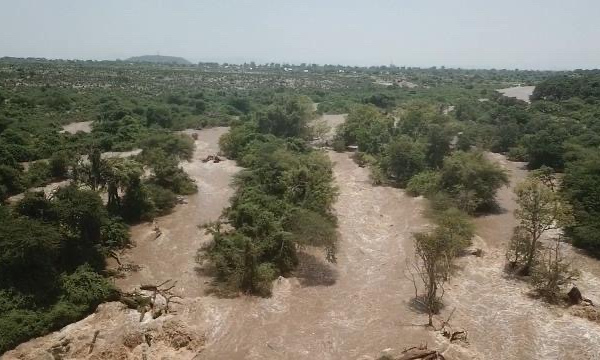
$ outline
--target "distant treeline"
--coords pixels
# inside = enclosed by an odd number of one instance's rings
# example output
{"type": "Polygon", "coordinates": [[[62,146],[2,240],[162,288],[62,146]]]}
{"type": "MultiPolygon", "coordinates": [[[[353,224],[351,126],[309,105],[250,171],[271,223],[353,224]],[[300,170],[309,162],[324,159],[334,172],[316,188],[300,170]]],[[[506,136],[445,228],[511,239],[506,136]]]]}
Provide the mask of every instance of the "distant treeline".
{"type": "Polygon", "coordinates": [[[532,99],[537,100],[545,99],[550,100],[565,100],[576,97],[586,100],[597,101],[600,97],[600,70],[593,70],[591,71],[580,71],[566,75],[554,76],[538,84],[533,94],[532,99]]]}

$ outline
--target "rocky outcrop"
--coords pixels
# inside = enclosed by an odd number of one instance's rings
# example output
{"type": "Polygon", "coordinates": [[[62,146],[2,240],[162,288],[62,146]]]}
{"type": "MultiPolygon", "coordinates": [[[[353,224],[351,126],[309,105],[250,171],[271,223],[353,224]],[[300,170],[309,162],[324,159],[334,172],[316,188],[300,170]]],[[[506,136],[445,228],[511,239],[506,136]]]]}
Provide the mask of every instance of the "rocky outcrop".
{"type": "Polygon", "coordinates": [[[140,323],[140,314],[137,310],[129,309],[122,303],[110,302],[99,306],[96,312],[83,320],[67,326],[59,331],[30,341],[21,345],[15,349],[6,353],[2,359],[36,360],[83,359],[90,360],[113,359],[131,360],[136,359],[144,359],[148,360],[168,358],[173,359],[192,359],[203,350],[206,340],[203,329],[199,329],[187,324],[181,316],[174,314],[167,314],[154,319],[150,316],[145,317],[140,323]]]}

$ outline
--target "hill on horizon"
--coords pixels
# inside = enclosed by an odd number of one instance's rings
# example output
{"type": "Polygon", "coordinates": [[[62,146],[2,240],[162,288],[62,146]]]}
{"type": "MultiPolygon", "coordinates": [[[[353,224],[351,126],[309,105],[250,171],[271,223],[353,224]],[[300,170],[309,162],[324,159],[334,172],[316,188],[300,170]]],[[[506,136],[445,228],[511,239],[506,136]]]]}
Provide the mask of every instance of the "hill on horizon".
{"type": "Polygon", "coordinates": [[[191,65],[192,63],[184,58],[180,57],[171,56],[153,55],[145,55],[139,56],[131,57],[125,60],[129,62],[144,63],[167,64],[187,65],[191,65]]]}

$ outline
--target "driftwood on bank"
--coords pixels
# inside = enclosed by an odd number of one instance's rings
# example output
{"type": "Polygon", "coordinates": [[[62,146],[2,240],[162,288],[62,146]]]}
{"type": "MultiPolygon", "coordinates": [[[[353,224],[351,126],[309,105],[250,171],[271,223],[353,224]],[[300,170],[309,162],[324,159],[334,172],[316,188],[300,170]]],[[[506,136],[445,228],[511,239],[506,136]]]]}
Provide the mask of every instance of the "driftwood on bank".
{"type": "Polygon", "coordinates": [[[422,345],[405,348],[400,354],[396,355],[385,355],[381,356],[378,360],[445,360],[444,356],[440,352],[436,350],[428,349],[427,344],[420,344],[422,345]]]}
{"type": "Polygon", "coordinates": [[[218,155],[209,155],[201,161],[204,163],[208,163],[206,162],[212,161],[214,163],[218,163],[222,160],[221,159],[218,155]]]}
{"type": "Polygon", "coordinates": [[[455,312],[456,308],[454,308],[449,315],[446,320],[441,320],[441,325],[439,329],[434,327],[435,330],[440,332],[443,336],[450,340],[450,342],[458,341],[462,341],[467,342],[468,340],[468,333],[465,329],[455,330],[451,325],[450,321],[455,312]]]}
{"type": "Polygon", "coordinates": [[[120,301],[132,309],[137,309],[140,313],[140,322],[143,320],[146,313],[151,312],[153,318],[155,319],[163,314],[171,312],[170,304],[179,304],[177,299],[181,299],[180,296],[173,294],[173,290],[175,287],[177,282],[169,279],[158,285],[150,284],[144,284],[140,286],[140,291],[136,291],[132,293],[122,293],[120,297],[120,301]]]}
{"type": "Polygon", "coordinates": [[[96,330],[94,333],[93,338],[90,344],[89,352],[87,353],[91,354],[93,352],[95,344],[97,340],[98,336],[100,332],[100,330],[96,330]]]}
{"type": "Polygon", "coordinates": [[[444,360],[445,358],[438,351],[432,350],[416,350],[404,354],[399,357],[393,360],[413,360],[417,359],[428,360],[444,360]]]}

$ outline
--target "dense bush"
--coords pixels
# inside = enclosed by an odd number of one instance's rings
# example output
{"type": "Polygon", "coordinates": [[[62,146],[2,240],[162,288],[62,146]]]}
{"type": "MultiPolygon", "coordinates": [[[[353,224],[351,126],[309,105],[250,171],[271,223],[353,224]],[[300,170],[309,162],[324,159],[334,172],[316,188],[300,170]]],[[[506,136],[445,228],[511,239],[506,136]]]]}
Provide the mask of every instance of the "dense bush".
{"type": "Polygon", "coordinates": [[[222,215],[234,229],[226,231],[219,223],[208,225],[214,237],[205,254],[218,272],[218,280],[232,289],[240,289],[255,294],[266,295],[270,293],[271,282],[276,276],[287,273],[295,268],[298,263],[298,249],[304,246],[316,246],[325,248],[329,261],[335,261],[336,226],[331,208],[336,195],[330,161],[322,153],[308,149],[301,140],[289,136],[303,136],[310,113],[304,112],[299,115],[296,104],[291,106],[288,99],[281,105],[274,105],[273,109],[278,109],[269,120],[273,122],[267,127],[259,123],[264,120],[265,113],[249,117],[250,124],[239,125],[221,139],[225,152],[247,168],[238,175],[236,182],[238,188],[229,208],[222,215]],[[292,124],[286,132],[282,130],[280,121],[284,124],[292,124]]]}
{"type": "Polygon", "coordinates": [[[596,69],[595,71],[583,71],[578,74],[574,74],[555,76],[545,80],[537,85],[532,96],[533,100],[549,99],[550,100],[563,100],[575,97],[579,97],[583,99],[590,98],[596,99],[600,98],[600,75],[596,69]]]}
{"type": "Polygon", "coordinates": [[[408,193],[414,196],[418,196],[420,195],[428,197],[437,193],[440,189],[440,184],[441,176],[439,172],[433,171],[424,171],[410,178],[409,182],[407,184],[406,189],[408,193]]]}
{"type": "Polygon", "coordinates": [[[565,170],[565,175],[563,179],[563,190],[566,196],[574,208],[575,224],[568,229],[574,245],[586,249],[595,255],[600,257],[600,157],[597,152],[583,153],[579,159],[568,164],[565,170]]]}
{"type": "Polygon", "coordinates": [[[163,215],[168,213],[176,206],[177,202],[177,195],[172,191],[168,189],[152,183],[146,185],[146,190],[147,188],[149,198],[154,206],[157,215],[163,215]]]}
{"type": "Polygon", "coordinates": [[[484,157],[482,153],[466,152],[457,151],[445,159],[444,164],[440,172],[440,187],[457,201],[461,209],[471,213],[484,208],[489,208],[495,205],[495,196],[496,192],[500,187],[508,184],[508,177],[505,171],[498,165],[491,162],[484,157]]]}
{"type": "Polygon", "coordinates": [[[49,182],[52,178],[52,169],[50,165],[47,161],[38,161],[31,163],[25,174],[25,182],[27,185],[27,187],[38,187],[43,185],[49,182]]]}
{"type": "Polygon", "coordinates": [[[177,160],[164,155],[162,156],[156,156],[151,165],[154,173],[150,179],[150,182],[169,190],[176,194],[187,195],[197,192],[197,188],[194,183],[178,164],[177,160]]]}
{"type": "Polygon", "coordinates": [[[129,238],[127,226],[116,219],[109,219],[98,193],[88,190],[82,190],[71,186],[59,190],[50,200],[41,193],[28,193],[15,207],[13,213],[2,209],[0,216],[0,303],[0,352],[4,352],[24,340],[47,333],[82,318],[102,302],[114,295],[113,286],[97,271],[103,269],[105,251],[126,245],[129,238]]]}
{"type": "Polygon", "coordinates": [[[345,145],[357,145],[360,151],[370,154],[379,154],[385,144],[389,142],[393,134],[394,120],[385,116],[374,106],[361,105],[354,108],[347,117],[345,122],[338,129],[336,138],[343,140],[345,145]]]}
{"type": "Polygon", "coordinates": [[[425,149],[425,145],[413,140],[407,136],[401,136],[392,140],[383,150],[380,162],[380,166],[384,172],[401,186],[406,186],[407,182],[415,175],[423,171],[427,168],[427,163],[425,149]]]}

